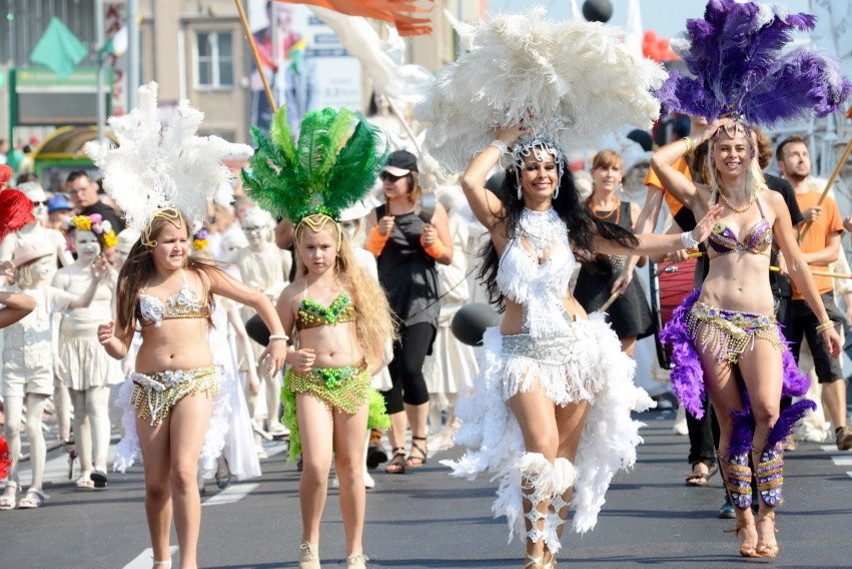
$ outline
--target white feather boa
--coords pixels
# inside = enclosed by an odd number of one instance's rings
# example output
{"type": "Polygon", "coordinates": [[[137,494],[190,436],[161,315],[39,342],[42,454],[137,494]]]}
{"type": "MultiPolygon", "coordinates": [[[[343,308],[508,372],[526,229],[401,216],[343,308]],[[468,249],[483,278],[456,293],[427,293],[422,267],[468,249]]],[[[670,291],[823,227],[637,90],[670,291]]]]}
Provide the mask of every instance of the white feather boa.
{"type": "Polygon", "coordinates": [[[119,141],[117,149],[108,140],[87,142],[84,149],[104,174],[104,188],[124,212],[128,226],[141,230],[146,226],[156,211],[165,208],[177,208],[191,222],[203,220],[210,200],[226,205],[231,202],[233,174],[222,162],[227,158],[249,158],[253,153],[252,148],[244,144],[230,143],[217,136],[198,137],[196,133],[203,120],[203,113],[191,106],[187,100],[180,101],[170,123],[164,127],[161,123],[157,103],[157,84],[153,82],[139,88],[138,94],[139,106],[125,116],[109,118],[109,125],[119,141]]]}
{"type": "MultiPolygon", "coordinates": [[[[574,491],[571,506],[574,511],[573,530],[582,534],[594,527],[611,479],[618,470],[628,469],[636,463],[636,446],[642,442],[638,431],[643,424],[631,418],[631,412],[642,412],[655,405],[647,393],[634,385],[632,379],[636,364],[621,351],[619,341],[600,313],[593,313],[588,321],[577,321],[593,339],[592,344],[599,346],[597,351],[586,349],[581,357],[586,365],[603,373],[600,389],[591,398],[592,405],[584,426],[576,459],[573,465],[565,459],[558,459],[552,468],[553,486],[560,488],[573,485],[574,491]]],[[[504,397],[505,360],[501,355],[502,338],[497,327],[486,330],[480,358],[480,374],[475,378],[473,392],[459,401],[456,412],[462,422],[454,442],[468,448],[467,452],[458,461],[443,461],[452,468],[454,476],[471,479],[487,471],[499,485],[492,509],[495,516],[507,516],[511,535],[525,535],[521,488],[521,473],[529,470],[530,454],[525,452],[521,430],[504,397]]],[[[559,547],[552,520],[548,520],[545,538],[552,552],[559,547]]]]}
{"type": "Polygon", "coordinates": [[[574,20],[556,23],[545,20],[544,8],[536,7],[521,15],[505,14],[475,25],[461,25],[457,29],[468,52],[441,70],[425,101],[416,108],[417,118],[429,125],[424,148],[450,173],[463,171],[475,154],[485,148],[494,137],[494,126],[514,124],[524,120],[542,134],[554,140],[563,152],[587,149],[605,134],[625,125],[648,129],[659,114],[659,103],[649,92],[663,82],[667,75],[658,64],[635,55],[621,40],[623,32],[614,26],[574,20]]]}

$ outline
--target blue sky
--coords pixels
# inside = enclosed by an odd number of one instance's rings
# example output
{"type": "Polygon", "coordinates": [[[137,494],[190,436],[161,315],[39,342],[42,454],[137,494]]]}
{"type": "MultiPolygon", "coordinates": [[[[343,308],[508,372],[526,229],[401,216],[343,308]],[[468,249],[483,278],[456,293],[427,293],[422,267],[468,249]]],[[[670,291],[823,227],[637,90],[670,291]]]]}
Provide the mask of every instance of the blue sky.
{"type": "MultiPolygon", "coordinates": [[[[640,0],[642,22],[644,30],[652,30],[662,37],[672,37],[685,29],[685,19],[702,17],[706,0],[640,0]]],[[[536,4],[545,6],[554,19],[566,19],[570,14],[570,0],[489,0],[489,11],[494,12],[521,12],[536,4]]],[[[623,26],[626,20],[628,0],[610,0],[613,7],[613,16],[608,23],[623,26]]],[[[787,6],[792,12],[808,12],[809,0],[775,0],[770,2],[787,6]]],[[[585,0],[576,0],[581,9],[585,0]]]]}

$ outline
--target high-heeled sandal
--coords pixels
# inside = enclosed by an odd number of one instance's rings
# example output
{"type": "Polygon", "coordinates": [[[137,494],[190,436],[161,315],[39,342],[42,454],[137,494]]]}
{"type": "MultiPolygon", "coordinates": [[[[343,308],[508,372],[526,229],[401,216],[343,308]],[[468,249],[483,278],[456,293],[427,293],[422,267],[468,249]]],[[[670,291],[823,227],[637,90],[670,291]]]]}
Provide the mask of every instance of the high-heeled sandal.
{"type": "MultiPolygon", "coordinates": [[[[752,558],[761,557],[756,551],[757,545],[751,546],[746,545],[740,541],[739,552],[742,557],[752,558]]],[[[733,533],[738,540],[740,539],[740,532],[750,527],[754,529],[756,535],[757,533],[756,526],[753,520],[752,522],[738,523],[733,530],[725,530],[726,533],[733,533]]]]}
{"type": "MultiPolygon", "coordinates": [[[[780,547],[777,542],[771,544],[764,541],[760,541],[760,535],[758,532],[758,538],[759,540],[755,548],[756,554],[761,557],[773,558],[778,556],[780,551],[780,547]]],[[[778,533],[778,529],[774,526],[775,518],[774,513],[770,514],[766,514],[758,517],[756,521],[756,526],[768,520],[772,522],[774,533],[778,533]]]]}
{"type": "Polygon", "coordinates": [[[394,447],[392,450],[393,456],[385,468],[385,472],[389,474],[404,474],[406,469],[406,455],[404,447],[394,447]]]}
{"type": "Polygon", "coordinates": [[[411,449],[406,460],[406,466],[408,467],[415,468],[423,466],[427,463],[428,456],[427,449],[428,447],[426,443],[428,437],[412,436],[411,449]],[[413,455],[412,452],[416,450],[419,454],[419,456],[413,455]],[[415,441],[423,441],[423,445],[422,447],[415,441]]]}

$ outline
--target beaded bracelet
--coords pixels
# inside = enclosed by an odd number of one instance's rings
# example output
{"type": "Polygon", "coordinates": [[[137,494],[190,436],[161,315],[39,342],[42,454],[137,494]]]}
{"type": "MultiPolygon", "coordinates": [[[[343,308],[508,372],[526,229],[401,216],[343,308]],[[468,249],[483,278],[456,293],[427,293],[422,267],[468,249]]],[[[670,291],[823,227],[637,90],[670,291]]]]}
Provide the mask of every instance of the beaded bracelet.
{"type": "Polygon", "coordinates": [[[502,154],[508,153],[508,146],[506,142],[496,139],[491,141],[489,145],[494,147],[501,151],[501,155],[502,154]]]}
{"type": "Polygon", "coordinates": [[[270,341],[277,340],[287,340],[290,338],[285,334],[272,334],[268,337],[270,341]]]}
{"type": "Polygon", "coordinates": [[[815,329],[817,333],[821,333],[833,327],[834,326],[834,322],[830,320],[827,321],[818,325],[815,329]]]}

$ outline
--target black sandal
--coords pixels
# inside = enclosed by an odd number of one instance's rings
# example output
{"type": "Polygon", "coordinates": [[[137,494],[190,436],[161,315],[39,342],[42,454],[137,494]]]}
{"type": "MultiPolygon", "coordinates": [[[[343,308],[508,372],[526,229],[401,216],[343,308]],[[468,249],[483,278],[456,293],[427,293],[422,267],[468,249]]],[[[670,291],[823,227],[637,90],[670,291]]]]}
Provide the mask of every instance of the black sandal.
{"type": "Polygon", "coordinates": [[[413,436],[412,435],[411,450],[407,459],[406,460],[406,466],[408,467],[415,468],[423,466],[427,463],[427,444],[426,446],[427,437],[413,436]],[[424,441],[423,446],[418,445],[416,441],[424,441]],[[415,456],[411,454],[416,450],[420,456],[415,456]]]}
{"type": "Polygon", "coordinates": [[[385,468],[385,472],[389,474],[404,474],[406,469],[406,456],[404,447],[395,447],[392,449],[393,455],[389,463],[385,468]]]}

